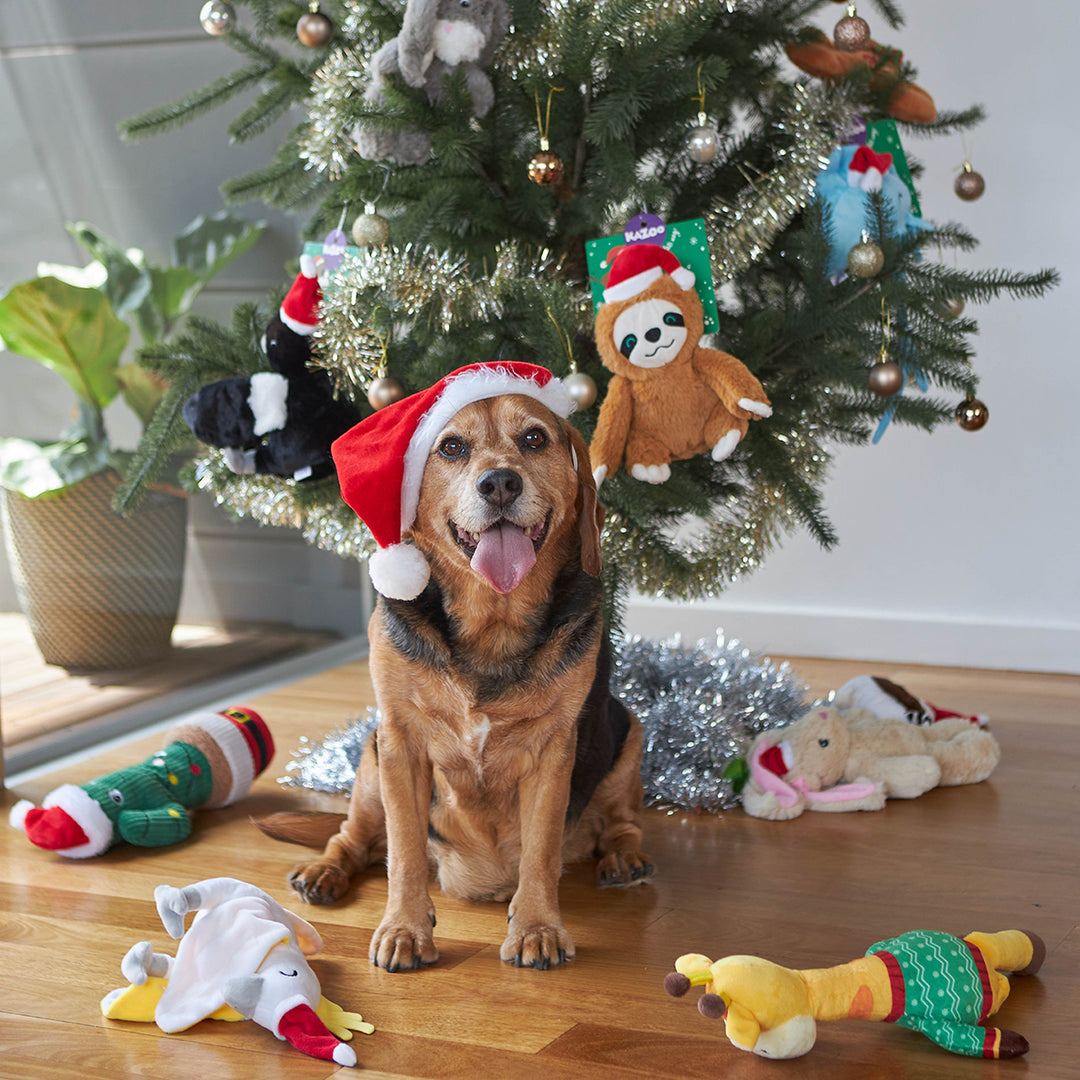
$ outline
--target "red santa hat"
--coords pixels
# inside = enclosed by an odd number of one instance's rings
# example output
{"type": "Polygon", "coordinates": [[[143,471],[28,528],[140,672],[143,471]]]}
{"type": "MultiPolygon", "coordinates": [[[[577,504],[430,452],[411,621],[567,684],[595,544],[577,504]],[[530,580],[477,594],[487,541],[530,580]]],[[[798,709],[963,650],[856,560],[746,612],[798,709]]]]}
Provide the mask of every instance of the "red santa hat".
{"type": "Polygon", "coordinates": [[[318,309],[321,298],[321,289],[314,260],[310,255],[304,254],[300,260],[300,271],[280,307],[280,319],[296,333],[303,336],[309,336],[318,324],[318,309]]]}
{"type": "Polygon", "coordinates": [[[344,500],[367,525],[380,549],[369,561],[369,572],[377,592],[391,599],[412,600],[426,588],[430,570],[424,555],[414,546],[401,540],[415,519],[425,465],[436,438],[458,412],[471,403],[507,394],[522,394],[537,400],[563,419],[573,411],[573,403],[563,383],[544,368],[525,362],[471,364],[450,373],[429,389],[395,402],[366,418],[332,443],[331,450],[344,500]]]}
{"type": "Polygon", "coordinates": [[[849,164],[847,178],[848,184],[853,187],[858,187],[865,191],[877,191],[881,189],[884,176],[892,165],[892,155],[888,153],[877,153],[864,143],[857,149],[849,164]]]}
{"type": "Polygon", "coordinates": [[[358,1059],[354,1050],[335,1036],[308,1004],[300,1003],[286,1011],[279,1021],[277,1031],[278,1037],[287,1041],[297,1049],[311,1056],[333,1061],[337,1064],[345,1066],[355,1066],[358,1059]]]}
{"type": "Polygon", "coordinates": [[[626,300],[642,292],[665,273],[672,277],[684,291],[692,288],[696,280],[692,271],[681,265],[674,254],[662,246],[648,243],[636,243],[615,248],[607,255],[612,267],[607,277],[603,294],[605,302],[626,300]]]}

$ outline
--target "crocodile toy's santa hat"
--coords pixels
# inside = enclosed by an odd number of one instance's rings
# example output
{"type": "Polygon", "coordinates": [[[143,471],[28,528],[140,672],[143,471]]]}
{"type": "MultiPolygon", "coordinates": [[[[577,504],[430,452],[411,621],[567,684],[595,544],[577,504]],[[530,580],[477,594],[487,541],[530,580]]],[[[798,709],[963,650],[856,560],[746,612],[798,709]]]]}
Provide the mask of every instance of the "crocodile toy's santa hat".
{"type": "Polygon", "coordinates": [[[854,677],[836,691],[834,703],[841,708],[863,708],[880,718],[901,720],[918,725],[927,725],[949,718],[959,717],[979,726],[986,726],[989,722],[988,714],[972,714],[962,713],[940,707],[930,702],[920,699],[898,684],[882,677],[865,675],[854,677]]]}
{"type": "Polygon", "coordinates": [[[369,560],[369,573],[377,592],[391,599],[408,600],[418,597],[427,585],[430,569],[422,551],[402,539],[415,520],[424,468],[437,436],[457,413],[470,403],[508,394],[527,395],[543,404],[559,417],[567,418],[575,407],[563,383],[546,369],[525,362],[471,364],[450,373],[432,387],[380,409],[338,438],[331,447],[343,498],[369,528],[380,550],[369,560]]]}

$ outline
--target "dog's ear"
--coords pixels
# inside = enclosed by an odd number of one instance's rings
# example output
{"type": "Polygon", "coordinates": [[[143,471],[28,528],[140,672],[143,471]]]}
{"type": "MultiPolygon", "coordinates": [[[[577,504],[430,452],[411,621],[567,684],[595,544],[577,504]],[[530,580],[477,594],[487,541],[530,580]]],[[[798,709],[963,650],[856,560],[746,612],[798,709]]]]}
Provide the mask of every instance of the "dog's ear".
{"type": "Polygon", "coordinates": [[[581,434],[568,422],[566,426],[577,473],[581,503],[579,514],[579,527],[581,539],[581,561],[583,569],[595,578],[601,574],[600,534],[603,522],[603,511],[599,501],[587,446],[581,434]]]}

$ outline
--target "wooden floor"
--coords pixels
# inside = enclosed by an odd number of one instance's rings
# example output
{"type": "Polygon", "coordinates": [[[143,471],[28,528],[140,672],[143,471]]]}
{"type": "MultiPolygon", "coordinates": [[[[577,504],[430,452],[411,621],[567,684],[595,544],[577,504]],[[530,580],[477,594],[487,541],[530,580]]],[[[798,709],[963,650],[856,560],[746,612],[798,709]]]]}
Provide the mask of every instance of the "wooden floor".
{"type": "MultiPolygon", "coordinates": [[[[249,826],[246,816],[327,799],[276,784],[301,733],[318,737],[359,714],[372,699],[364,664],[349,665],[253,700],[275,731],[279,756],[243,805],[198,816],[192,840],[154,853],[123,847],[95,860],[67,861],[32,847],[15,829],[0,829],[0,1078],[312,1079],[348,1073],[303,1055],[251,1023],[203,1022],[186,1033],[165,1037],[155,1026],[106,1021],[99,1015],[99,997],[122,982],[118,963],[130,945],[145,938],[172,952],[151,900],[154,887],[226,874],[253,882],[315,922],[327,946],[314,963],[326,995],[374,1023],[378,1031],[353,1043],[368,1077],[570,1080],[818,1077],[839,1080],[1076,1078],[1080,985],[1080,678],[794,660],[816,694],[864,671],[887,675],[939,704],[988,713],[1005,753],[995,776],[979,786],[937,790],[872,814],[808,814],[787,824],[755,820],[736,809],[718,817],[648,812],[645,843],[660,869],[655,884],[619,892],[594,890],[589,866],[571,867],[561,886],[563,913],[579,952],[572,964],[543,973],[512,968],[498,959],[506,906],[436,899],[441,960],[433,969],[393,975],[369,966],[366,947],[385,900],[385,876],[376,871],[339,907],[301,908],[284,879],[301,850],[272,842],[249,826]],[[815,1050],[797,1062],[767,1062],[732,1048],[720,1022],[702,1019],[691,1000],[667,997],[661,983],[679,953],[756,953],[792,967],[829,966],[860,955],[870,943],[907,929],[995,930],[1009,927],[1036,930],[1049,950],[1041,975],[1016,981],[998,1022],[1027,1036],[1032,1050],[1021,1061],[985,1062],[952,1056],[918,1035],[889,1025],[853,1021],[821,1025],[815,1050]]],[[[78,783],[147,757],[162,741],[153,737],[22,785],[15,794],[38,801],[61,781],[78,783]]]]}
{"type": "Polygon", "coordinates": [[[100,718],[160,696],[324,646],[336,638],[333,634],[265,624],[224,627],[198,624],[178,624],[173,632],[171,651],[160,660],[136,668],[88,673],[71,672],[45,663],[35,643],[27,619],[19,613],[0,613],[0,711],[2,715],[3,743],[7,750],[73,726],[92,723],[100,718]]]}

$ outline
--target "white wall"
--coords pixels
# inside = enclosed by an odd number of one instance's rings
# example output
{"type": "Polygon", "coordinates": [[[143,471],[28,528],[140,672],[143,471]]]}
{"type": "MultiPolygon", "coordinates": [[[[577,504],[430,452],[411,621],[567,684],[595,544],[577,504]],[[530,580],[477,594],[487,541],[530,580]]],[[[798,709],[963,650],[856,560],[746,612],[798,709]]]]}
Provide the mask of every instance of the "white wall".
{"type": "MultiPolygon", "coordinates": [[[[982,102],[990,117],[971,139],[970,155],[988,183],[981,201],[963,204],[952,192],[952,180],[966,153],[963,139],[907,140],[909,152],[926,163],[922,202],[927,218],[961,221],[983,242],[961,267],[1059,268],[1064,285],[1042,302],[1001,301],[974,311],[981,325],[977,362],[991,423],[976,435],[949,426],[932,437],[893,427],[877,447],[839,451],[826,502],[842,543],[826,554],[804,536],[791,537],[755,576],[738,583],[716,602],[691,606],[642,601],[630,610],[629,629],[656,635],[680,630],[690,637],[710,634],[718,623],[756,649],[780,653],[1080,672],[1080,582],[1076,554],[1080,520],[1072,460],[1080,449],[1074,418],[1080,403],[1072,317],[1075,304],[1078,158],[1072,98],[1077,8],[1067,4],[1017,6],[1004,0],[906,0],[907,28],[880,37],[903,48],[942,109],[982,102]]],[[[38,259],[76,261],[60,223],[88,217],[121,239],[164,256],[167,242],[195,213],[217,209],[216,184],[266,160],[276,132],[236,148],[224,136],[228,107],[173,135],[130,146],[115,138],[115,121],[230,70],[236,55],[197,27],[198,0],[180,4],[65,4],[57,0],[0,0],[0,155],[5,165],[0,215],[0,286],[30,275],[38,259]]],[[[328,606],[328,597],[354,579],[352,567],[330,567],[294,537],[237,526],[199,511],[185,603],[204,613],[224,605],[260,618],[276,596],[283,617],[328,606]],[[253,542],[293,581],[265,589],[238,570],[252,565],[253,542]]],[[[66,388],[34,365],[6,355],[0,358],[0,432],[46,437],[56,430],[69,408],[66,388]]],[[[241,296],[260,296],[280,279],[280,267],[295,251],[297,223],[253,205],[239,212],[272,221],[270,236],[226,274],[207,302],[222,314],[241,296]]],[[[14,607],[10,583],[0,565],[0,607],[14,607]]],[[[819,22],[829,30],[844,8],[829,4],[819,22]]],[[[880,29],[873,3],[864,0],[859,12],[880,29]]]]}
{"type": "MultiPolygon", "coordinates": [[[[965,138],[905,139],[906,150],[926,165],[920,196],[926,218],[961,222],[982,241],[975,253],[958,256],[961,268],[1003,267],[1030,272],[1051,265],[1061,272],[1063,285],[1042,301],[1000,301],[968,310],[980,323],[976,363],[991,422],[978,434],[950,426],[930,436],[892,426],[877,447],[839,449],[825,500],[841,544],[826,554],[805,536],[792,537],[752,576],[735,584],[720,600],[689,606],[642,601],[629,611],[628,630],[654,635],[679,631],[691,638],[710,635],[718,624],[756,649],[775,653],[1040,670],[1080,672],[1080,486],[1077,481],[1080,369],[1076,357],[1080,155],[1075,136],[1075,40],[1080,18],[1072,3],[1016,5],[1005,0],[900,0],[908,25],[895,34],[886,32],[873,4],[864,0],[858,11],[919,68],[919,82],[945,110],[983,103],[989,119],[966,138],[972,163],[986,177],[986,193],[975,203],[964,203],[953,194],[952,181],[965,156],[965,138]]],[[[844,8],[830,4],[817,21],[829,32],[844,8]]]]}
{"type": "MultiPolygon", "coordinates": [[[[4,164],[0,210],[0,290],[34,274],[38,260],[84,264],[89,258],[70,241],[62,226],[66,220],[91,220],[126,246],[144,247],[152,261],[167,262],[173,237],[196,215],[221,210],[220,182],[268,162],[278,141],[297,119],[289,118],[249,144],[230,146],[225,126],[254,94],[177,132],[134,144],[120,142],[116,122],[205,84],[243,63],[240,57],[219,40],[205,35],[198,23],[199,3],[75,4],[54,0],[0,0],[0,159],[4,164]]],[[[191,621],[262,620],[354,634],[363,629],[364,589],[357,566],[306,546],[295,531],[266,529],[231,521],[202,497],[192,499],[188,562],[181,616],[191,621]]],[[[299,221],[253,203],[231,211],[238,216],[270,223],[255,248],[220,275],[197,301],[197,312],[226,322],[236,302],[261,298],[283,280],[284,264],[298,252],[299,221]]],[[[0,355],[0,434],[45,439],[55,437],[68,421],[75,402],[63,381],[33,362],[6,352],[0,355]]],[[[133,446],[138,437],[138,426],[120,401],[106,412],[110,434],[119,446],[133,446]]],[[[0,610],[16,610],[17,602],[6,559],[0,551],[0,610]]]]}

